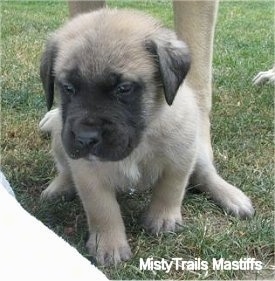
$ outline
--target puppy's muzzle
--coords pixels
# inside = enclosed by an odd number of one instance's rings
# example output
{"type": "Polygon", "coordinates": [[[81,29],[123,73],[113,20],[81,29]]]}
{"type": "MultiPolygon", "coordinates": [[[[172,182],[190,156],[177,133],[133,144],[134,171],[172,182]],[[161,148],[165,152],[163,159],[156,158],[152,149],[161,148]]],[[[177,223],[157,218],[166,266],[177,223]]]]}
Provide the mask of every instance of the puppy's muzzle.
{"type": "Polygon", "coordinates": [[[62,142],[66,152],[70,158],[75,159],[83,158],[90,159],[92,155],[103,161],[118,161],[128,156],[138,143],[138,139],[133,135],[135,131],[133,128],[122,123],[114,123],[105,119],[89,120],[77,118],[68,118],[66,121],[62,131],[62,142]]]}
{"type": "Polygon", "coordinates": [[[102,136],[101,131],[99,128],[91,126],[80,126],[82,127],[78,128],[77,132],[72,131],[75,137],[75,141],[76,145],[79,149],[82,149],[86,147],[90,147],[91,148],[96,145],[100,144],[102,140],[102,136]]]}

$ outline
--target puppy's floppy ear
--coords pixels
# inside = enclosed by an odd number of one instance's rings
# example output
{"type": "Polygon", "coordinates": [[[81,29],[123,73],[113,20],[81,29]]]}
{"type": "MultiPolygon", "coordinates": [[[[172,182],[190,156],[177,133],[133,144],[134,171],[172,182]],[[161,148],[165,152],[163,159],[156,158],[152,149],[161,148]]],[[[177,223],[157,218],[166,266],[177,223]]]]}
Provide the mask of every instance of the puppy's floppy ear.
{"type": "Polygon", "coordinates": [[[163,39],[151,40],[146,42],[146,47],[149,51],[154,57],[158,65],[159,69],[160,76],[163,85],[166,102],[170,105],[172,104],[177,92],[180,85],[184,79],[188,72],[190,67],[191,61],[191,57],[189,53],[187,45],[182,41],[172,38],[174,39],[163,39]]]}
{"type": "Polygon", "coordinates": [[[53,70],[55,59],[57,55],[57,44],[53,41],[51,40],[47,42],[45,49],[42,55],[40,67],[40,77],[42,81],[43,87],[46,97],[47,106],[48,110],[50,110],[53,104],[54,94],[54,83],[55,77],[53,71],[53,70]]]}

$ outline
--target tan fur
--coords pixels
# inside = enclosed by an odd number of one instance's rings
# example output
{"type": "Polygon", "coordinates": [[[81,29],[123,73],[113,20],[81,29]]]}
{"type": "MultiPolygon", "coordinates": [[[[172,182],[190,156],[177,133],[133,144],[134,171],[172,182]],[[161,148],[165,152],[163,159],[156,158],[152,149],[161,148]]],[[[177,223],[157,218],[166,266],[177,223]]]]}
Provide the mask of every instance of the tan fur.
{"type": "Polygon", "coordinates": [[[192,63],[190,71],[187,76],[186,80],[190,83],[190,85],[195,91],[197,100],[202,116],[202,137],[204,140],[204,144],[207,146],[209,157],[213,158],[213,155],[210,136],[210,115],[212,103],[212,67],[213,47],[214,33],[219,1],[214,0],[212,1],[173,1],[174,18],[176,31],[178,36],[187,43],[190,48],[192,57],[192,63]]]}
{"type": "MultiPolygon", "coordinates": [[[[61,130],[61,119],[59,109],[47,114],[41,122],[41,128],[52,133],[53,143],[53,150],[57,163],[59,174],[49,187],[42,193],[42,198],[50,198],[67,190],[71,192],[75,187],[83,203],[89,225],[90,235],[87,245],[89,251],[102,264],[116,263],[130,258],[131,252],[125,234],[125,229],[115,194],[117,190],[125,190],[133,186],[139,190],[149,187],[153,187],[152,199],[144,221],[145,228],[154,233],[165,231],[175,231],[182,222],[181,206],[187,184],[192,174],[192,180],[204,190],[210,193],[213,198],[227,210],[238,216],[249,216],[253,214],[253,210],[250,200],[237,188],[228,184],[218,176],[214,167],[205,136],[203,115],[197,104],[196,95],[189,87],[187,82],[182,84],[172,106],[168,106],[163,99],[161,107],[156,103],[156,86],[152,75],[153,65],[137,42],[152,37],[160,44],[178,44],[175,36],[172,32],[162,28],[149,17],[144,17],[134,12],[119,12],[105,11],[78,17],[56,33],[52,39],[57,41],[61,50],[57,58],[55,72],[61,75],[64,68],[64,59],[71,56],[71,50],[79,44],[83,44],[88,47],[87,37],[94,35],[87,35],[86,26],[96,24],[95,28],[102,28],[106,34],[102,42],[108,46],[107,53],[102,53],[101,45],[95,47],[93,59],[94,63],[98,63],[98,73],[102,70],[105,59],[121,61],[121,70],[132,75],[142,75],[152,85],[145,98],[145,108],[147,127],[140,144],[127,158],[114,162],[100,162],[94,156],[90,161],[82,159],[72,160],[66,154],[62,146],[60,134],[61,130]],[[121,48],[117,49],[112,40],[112,36],[120,37],[121,43],[121,48]],[[102,27],[97,26],[102,20],[102,27]]],[[[84,68],[82,72],[85,76],[85,53],[82,62],[78,63],[84,68]]]]}

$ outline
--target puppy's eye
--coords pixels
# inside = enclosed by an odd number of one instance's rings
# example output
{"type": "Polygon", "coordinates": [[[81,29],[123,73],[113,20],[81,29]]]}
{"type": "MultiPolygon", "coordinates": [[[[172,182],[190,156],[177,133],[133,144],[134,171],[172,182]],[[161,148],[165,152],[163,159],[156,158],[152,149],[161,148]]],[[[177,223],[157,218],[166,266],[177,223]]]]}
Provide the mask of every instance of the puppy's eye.
{"type": "Polygon", "coordinates": [[[71,95],[75,94],[75,88],[70,84],[63,84],[62,87],[63,87],[63,91],[68,94],[71,95]]]}
{"type": "Polygon", "coordinates": [[[116,89],[116,93],[120,95],[124,94],[128,94],[128,93],[132,92],[132,91],[134,87],[134,86],[132,82],[122,82],[124,83],[119,84],[116,89]]]}

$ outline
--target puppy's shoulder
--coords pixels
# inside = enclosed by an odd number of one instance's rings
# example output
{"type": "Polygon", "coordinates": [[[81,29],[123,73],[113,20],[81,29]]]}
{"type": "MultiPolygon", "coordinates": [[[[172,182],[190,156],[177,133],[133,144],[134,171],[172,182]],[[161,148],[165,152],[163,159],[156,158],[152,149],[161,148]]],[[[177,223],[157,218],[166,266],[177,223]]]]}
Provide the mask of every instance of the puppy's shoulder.
{"type": "Polygon", "coordinates": [[[173,103],[171,106],[164,104],[162,108],[154,119],[150,126],[149,131],[149,135],[154,135],[160,137],[157,135],[167,136],[171,136],[182,135],[183,132],[186,133],[186,131],[191,132],[195,132],[199,125],[199,111],[197,103],[195,98],[194,91],[184,82],[180,87],[173,103]]]}

